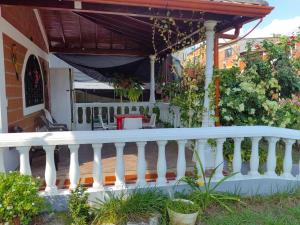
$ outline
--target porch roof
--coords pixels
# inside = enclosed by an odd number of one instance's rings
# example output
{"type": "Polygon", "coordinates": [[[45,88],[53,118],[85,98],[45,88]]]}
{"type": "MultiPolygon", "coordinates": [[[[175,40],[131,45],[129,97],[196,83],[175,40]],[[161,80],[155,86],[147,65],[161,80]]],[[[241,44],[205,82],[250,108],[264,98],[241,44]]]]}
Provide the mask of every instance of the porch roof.
{"type": "MultiPolygon", "coordinates": [[[[170,16],[175,20],[178,27],[187,35],[193,34],[195,40],[200,39],[199,31],[199,21],[214,20],[218,21],[216,32],[221,33],[267,15],[272,9],[264,0],[209,0],[108,0],[84,0],[80,1],[68,0],[49,0],[45,1],[35,0],[28,1],[18,0],[1,0],[0,3],[4,5],[20,5],[34,8],[38,8],[45,28],[49,43],[50,52],[59,53],[86,54],[109,55],[148,55],[154,53],[153,44],[153,22],[151,18],[156,17],[164,19],[170,16]]],[[[165,50],[166,46],[165,42],[159,34],[156,34],[154,40],[158,52],[165,50]]],[[[171,40],[172,44],[176,44],[179,40],[176,36],[176,29],[171,32],[171,40]]],[[[163,51],[163,55],[170,51],[163,51]]]]}

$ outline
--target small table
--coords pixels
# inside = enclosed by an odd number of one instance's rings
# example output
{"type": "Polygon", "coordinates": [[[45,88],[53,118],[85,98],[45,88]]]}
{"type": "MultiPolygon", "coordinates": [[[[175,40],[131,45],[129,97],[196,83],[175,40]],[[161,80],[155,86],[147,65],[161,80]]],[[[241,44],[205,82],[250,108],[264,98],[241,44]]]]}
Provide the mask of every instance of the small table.
{"type": "Polygon", "coordinates": [[[123,120],[126,118],[140,118],[144,119],[145,117],[144,115],[136,114],[119,114],[115,115],[115,116],[117,123],[117,128],[118,130],[122,130],[123,128],[123,120]]]}

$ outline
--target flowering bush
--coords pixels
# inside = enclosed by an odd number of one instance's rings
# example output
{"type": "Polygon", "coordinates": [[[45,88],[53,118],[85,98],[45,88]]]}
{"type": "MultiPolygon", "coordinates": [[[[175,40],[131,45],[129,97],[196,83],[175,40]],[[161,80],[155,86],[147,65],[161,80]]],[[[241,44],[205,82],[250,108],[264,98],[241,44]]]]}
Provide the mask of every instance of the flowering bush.
{"type": "Polygon", "coordinates": [[[28,224],[34,216],[38,215],[45,207],[45,202],[43,198],[38,195],[39,182],[30,176],[25,176],[20,174],[16,172],[10,173],[0,173],[0,222],[12,222],[17,219],[19,219],[22,225],[24,224],[28,224]]]}
{"type": "MultiPolygon", "coordinates": [[[[220,77],[220,101],[219,105],[221,113],[221,121],[222,125],[265,125],[294,128],[300,129],[299,123],[300,115],[300,109],[299,104],[294,104],[299,100],[294,97],[293,101],[289,100],[294,94],[300,92],[300,79],[297,74],[298,70],[297,65],[299,59],[290,58],[291,50],[296,41],[300,41],[300,36],[292,40],[286,37],[280,38],[279,42],[275,44],[273,42],[265,40],[261,46],[255,46],[266,53],[266,57],[261,57],[261,51],[253,51],[252,45],[248,45],[248,49],[243,60],[246,66],[244,70],[240,72],[240,68],[235,67],[228,69],[217,70],[215,75],[220,77]]],[[[215,92],[213,87],[212,87],[211,93],[215,92]]],[[[213,98],[210,102],[214,103],[213,98]]],[[[211,97],[214,97],[212,93],[211,97]]]]}

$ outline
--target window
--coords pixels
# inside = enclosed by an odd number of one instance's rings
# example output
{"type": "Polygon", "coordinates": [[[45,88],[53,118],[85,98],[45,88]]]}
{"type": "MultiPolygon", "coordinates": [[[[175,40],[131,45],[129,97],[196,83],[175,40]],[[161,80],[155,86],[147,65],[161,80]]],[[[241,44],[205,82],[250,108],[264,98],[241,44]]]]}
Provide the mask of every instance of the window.
{"type": "Polygon", "coordinates": [[[225,50],[225,58],[227,58],[231,57],[233,53],[233,49],[231,48],[229,48],[225,50]]]}
{"type": "Polygon", "coordinates": [[[36,106],[36,105],[40,105],[44,103],[43,86],[43,82],[41,70],[38,60],[35,55],[30,55],[27,62],[25,71],[24,80],[25,100],[25,104],[26,108],[36,106]]]}

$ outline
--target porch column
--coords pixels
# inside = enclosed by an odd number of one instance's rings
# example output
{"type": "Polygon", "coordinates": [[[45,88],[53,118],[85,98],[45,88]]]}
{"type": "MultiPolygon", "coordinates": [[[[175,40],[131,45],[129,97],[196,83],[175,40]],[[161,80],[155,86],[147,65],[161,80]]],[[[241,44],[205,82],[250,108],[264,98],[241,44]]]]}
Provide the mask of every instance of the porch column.
{"type": "Polygon", "coordinates": [[[204,111],[202,121],[202,127],[210,127],[214,126],[214,121],[211,117],[213,114],[209,107],[210,103],[209,97],[208,88],[212,81],[214,62],[214,43],[215,33],[214,29],[217,24],[217,21],[205,21],[204,25],[206,29],[206,58],[205,79],[205,90],[204,107],[204,111]]]}
{"type": "Polygon", "coordinates": [[[155,97],[155,62],[156,56],[154,55],[150,55],[150,97],[149,101],[150,103],[154,103],[156,102],[155,97]]]}

